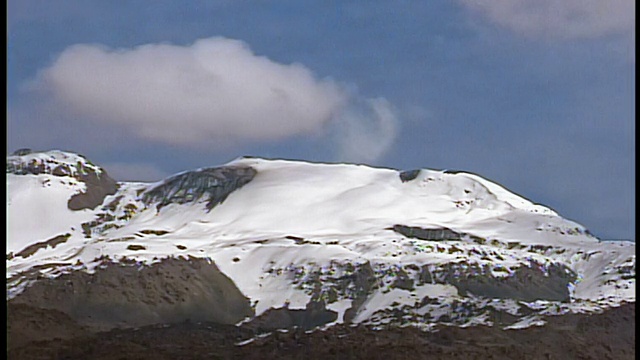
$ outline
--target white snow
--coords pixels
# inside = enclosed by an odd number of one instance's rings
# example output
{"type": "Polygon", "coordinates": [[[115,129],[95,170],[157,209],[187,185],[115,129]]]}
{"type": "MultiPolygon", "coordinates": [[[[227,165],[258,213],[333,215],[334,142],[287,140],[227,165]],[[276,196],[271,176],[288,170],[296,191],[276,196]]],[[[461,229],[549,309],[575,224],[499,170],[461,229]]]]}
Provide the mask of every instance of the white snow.
{"type": "Polygon", "coordinates": [[[95,214],[92,210],[73,211],[68,209],[67,204],[70,197],[79,192],[85,190],[85,184],[69,177],[59,177],[45,174],[37,175],[21,175],[7,174],[7,205],[6,209],[7,223],[7,236],[6,240],[7,252],[18,252],[33,243],[42,242],[59,235],[73,232],[72,227],[79,229],[81,223],[91,220],[95,214]]]}
{"type": "Polygon", "coordinates": [[[546,322],[536,315],[532,315],[524,318],[511,325],[504,327],[505,330],[509,330],[509,329],[513,330],[526,328],[532,326],[542,326],[546,324],[546,322]]]}
{"type": "MultiPolygon", "coordinates": [[[[69,211],[66,201],[84,185],[69,177],[7,174],[7,251],[17,252],[29,245],[66,233],[73,234],[68,241],[25,258],[17,257],[7,261],[7,279],[41,264],[68,263],[43,274],[54,277],[80,263],[83,271],[95,271],[97,257],[108,255],[113,259],[128,257],[146,265],[170,256],[210,258],[249,298],[258,315],[270,308],[303,309],[310,300],[312,291],[299,282],[315,273],[324,276],[328,284],[346,275],[343,264],[369,264],[375,269],[386,269],[411,264],[433,268],[449,263],[490,266],[490,273],[497,277],[509,277],[518,266],[530,266],[531,261],[541,264],[563,263],[580,276],[570,287],[573,303],[564,307],[569,311],[619,304],[623,301],[635,301],[635,276],[623,279],[624,271],[635,271],[635,243],[625,242],[617,244],[601,242],[588,234],[583,226],[563,218],[550,209],[531,202],[477,175],[422,169],[414,180],[401,182],[398,171],[357,165],[308,163],[295,161],[240,158],[227,165],[252,166],[258,172],[252,181],[230,194],[225,201],[207,212],[204,203],[170,204],[157,211],[154,205],[146,208],[138,193],[161,183],[121,183],[118,193],[105,199],[106,204],[120,197],[120,203],[113,214],[117,219],[96,228],[89,239],[83,238],[81,224],[95,219],[102,210],[69,211]],[[427,228],[443,227],[486,239],[483,245],[470,238],[440,242],[409,239],[389,229],[394,224],[427,228]],[[528,251],[535,245],[551,247],[546,251],[528,251]],[[126,250],[130,244],[145,246],[144,250],[126,250]],[[133,206],[136,210],[125,212],[125,205],[133,206]],[[148,232],[166,231],[159,235],[148,232]]],[[[355,322],[363,322],[380,310],[406,305],[415,307],[424,297],[450,299],[458,297],[456,287],[440,284],[419,284],[412,291],[396,288],[390,289],[382,276],[381,284],[365,302],[356,317],[355,322]]],[[[339,299],[326,307],[339,313],[337,323],[343,322],[344,312],[354,304],[350,297],[342,293],[339,299]]],[[[26,284],[14,281],[7,285],[7,298],[15,297],[26,284]]],[[[517,308],[513,302],[497,302],[490,305],[512,313],[517,308]]],[[[533,317],[509,328],[539,324],[533,317]]],[[[425,307],[423,311],[446,312],[450,309],[425,307]]],[[[550,307],[551,303],[537,303],[530,306],[550,307]]],[[[479,318],[468,323],[483,323],[484,319],[479,318]]],[[[50,156],[30,154],[38,159],[50,156]]]]}

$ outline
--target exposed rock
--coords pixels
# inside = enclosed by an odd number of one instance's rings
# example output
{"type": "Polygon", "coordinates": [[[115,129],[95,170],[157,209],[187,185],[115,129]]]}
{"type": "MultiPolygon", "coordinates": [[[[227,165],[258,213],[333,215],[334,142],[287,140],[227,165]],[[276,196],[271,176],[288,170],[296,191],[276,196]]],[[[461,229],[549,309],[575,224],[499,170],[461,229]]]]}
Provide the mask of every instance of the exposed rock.
{"type": "Polygon", "coordinates": [[[296,327],[306,330],[310,330],[322,325],[335,321],[337,318],[337,314],[335,311],[327,310],[323,301],[312,301],[307,302],[305,309],[290,309],[286,307],[280,308],[272,308],[266,311],[245,325],[246,328],[253,329],[257,332],[261,332],[270,331],[278,329],[290,329],[296,327]]]}
{"type": "Polygon", "coordinates": [[[428,265],[423,265],[420,269],[419,277],[418,282],[420,284],[428,284],[433,282],[433,281],[430,270],[428,265]]]}
{"type": "Polygon", "coordinates": [[[12,155],[17,156],[21,156],[28,155],[32,153],[32,149],[28,148],[22,148],[13,152],[12,155]]]}
{"type": "Polygon", "coordinates": [[[117,182],[110,177],[104,170],[92,164],[81,155],[56,151],[32,155],[31,149],[20,149],[11,156],[7,157],[6,172],[18,175],[30,174],[35,175],[46,174],[61,177],[71,177],[85,184],[86,190],[72,196],[68,202],[68,208],[72,210],[93,209],[102,203],[106,196],[115,194],[118,187],[117,182]],[[44,154],[47,156],[38,157],[44,154]]]}
{"type": "Polygon", "coordinates": [[[413,180],[419,175],[420,171],[419,169],[415,169],[413,170],[403,171],[399,173],[400,178],[402,182],[407,182],[413,180]]]}
{"type": "Polygon", "coordinates": [[[106,263],[93,274],[77,271],[54,278],[42,279],[11,300],[10,304],[25,304],[47,309],[54,309],[65,313],[82,325],[88,325],[104,328],[141,326],[158,323],[173,323],[193,319],[228,324],[233,324],[253,314],[249,301],[237,288],[234,283],[213,264],[203,259],[190,258],[189,260],[170,258],[149,266],[144,266],[134,263],[106,263]]]}
{"type": "Polygon", "coordinates": [[[466,234],[457,232],[447,228],[436,228],[430,229],[418,227],[414,227],[402,225],[395,225],[390,229],[409,238],[415,238],[423,240],[439,241],[446,240],[459,240],[463,239],[466,234]]]}
{"type": "Polygon", "coordinates": [[[247,166],[225,166],[227,167],[207,168],[183,173],[174,176],[166,180],[161,184],[147,191],[143,195],[143,201],[147,206],[155,202],[157,211],[171,203],[190,203],[200,200],[203,196],[207,196],[208,201],[206,207],[209,211],[214,207],[222,202],[234,191],[249,183],[257,173],[255,169],[247,166]]]}
{"type": "Polygon", "coordinates": [[[345,311],[344,318],[344,322],[349,322],[357,315],[358,311],[378,285],[378,280],[371,264],[368,262],[358,264],[333,262],[328,267],[324,267],[307,269],[294,267],[282,269],[282,268],[270,270],[275,273],[288,272],[287,276],[293,280],[292,285],[310,295],[313,302],[331,304],[341,299],[351,299],[351,307],[345,311]]]}
{"type": "Polygon", "coordinates": [[[141,234],[150,235],[154,235],[161,236],[169,233],[169,231],[161,230],[152,230],[147,229],[139,231],[141,234]]]}
{"type": "Polygon", "coordinates": [[[414,286],[414,280],[410,278],[404,270],[401,269],[397,271],[395,279],[393,283],[392,282],[392,287],[411,291],[415,289],[414,286]]]}
{"type": "Polygon", "coordinates": [[[86,191],[82,192],[71,197],[68,202],[68,208],[72,210],[93,209],[102,204],[106,196],[115,194],[118,187],[116,181],[109,177],[107,173],[103,171],[100,175],[92,171],[86,171],[86,173],[77,175],[78,180],[84,182],[86,186],[86,191]]]}
{"type": "Polygon", "coordinates": [[[38,242],[34,244],[30,245],[16,254],[14,256],[19,256],[25,258],[32,255],[39,250],[51,246],[51,248],[55,248],[58,245],[67,241],[71,234],[67,233],[67,234],[57,236],[42,242],[38,242]]]}
{"type": "Polygon", "coordinates": [[[437,270],[434,278],[437,283],[448,284],[455,286],[461,295],[465,296],[469,293],[487,298],[510,299],[525,301],[543,300],[564,302],[570,299],[568,284],[576,280],[576,274],[564,265],[554,264],[547,265],[546,269],[522,266],[515,269],[512,274],[504,277],[494,277],[485,269],[470,268],[462,269],[456,264],[449,264],[437,270]]]}

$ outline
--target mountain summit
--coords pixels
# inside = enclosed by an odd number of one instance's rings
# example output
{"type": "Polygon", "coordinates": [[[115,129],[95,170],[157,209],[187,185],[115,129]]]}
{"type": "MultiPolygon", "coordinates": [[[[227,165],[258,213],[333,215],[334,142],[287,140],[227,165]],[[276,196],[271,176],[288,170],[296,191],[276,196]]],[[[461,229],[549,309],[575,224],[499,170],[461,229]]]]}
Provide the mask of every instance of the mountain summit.
{"type": "Polygon", "coordinates": [[[327,164],[242,157],[224,165],[179,173],[155,183],[114,182],[105,171],[79,155],[60,151],[40,152],[20,152],[7,157],[7,301],[60,310],[82,324],[113,328],[198,319],[228,324],[243,324],[263,329],[328,327],[337,324],[364,324],[374,326],[408,325],[430,330],[435,324],[466,326],[481,324],[511,328],[543,324],[546,316],[595,311],[635,300],[635,242],[602,242],[581,225],[513,193],[499,185],[474,174],[421,169],[407,171],[346,164],[327,164]]]}

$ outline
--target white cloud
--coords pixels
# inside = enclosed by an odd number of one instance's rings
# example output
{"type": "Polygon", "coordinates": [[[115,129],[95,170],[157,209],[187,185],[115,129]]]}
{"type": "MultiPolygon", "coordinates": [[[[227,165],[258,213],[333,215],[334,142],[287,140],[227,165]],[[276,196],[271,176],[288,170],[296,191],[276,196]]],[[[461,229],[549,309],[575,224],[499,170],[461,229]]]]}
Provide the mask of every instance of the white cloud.
{"type": "MultiPolygon", "coordinates": [[[[24,87],[30,92],[44,95],[45,103],[54,102],[56,110],[70,113],[69,119],[82,119],[85,125],[93,123],[125,130],[140,138],[181,146],[224,146],[250,141],[275,141],[298,135],[323,134],[330,124],[354,121],[346,115],[356,102],[372,107],[369,112],[379,118],[371,119],[367,126],[367,133],[378,139],[383,128],[387,131],[391,123],[383,119],[389,116],[380,101],[363,99],[345,85],[330,79],[319,79],[307,68],[300,64],[281,64],[253,53],[246,44],[241,41],[220,37],[199,40],[187,47],[168,44],[149,44],[130,49],[110,49],[100,45],[75,45],[64,50],[52,65],[40,71],[35,80],[24,87]]],[[[358,144],[369,146],[364,134],[351,131],[358,144]]],[[[367,153],[383,153],[367,149],[367,153]]],[[[383,141],[383,147],[388,148],[388,144],[383,141]]]]}
{"type": "Polygon", "coordinates": [[[329,80],[317,80],[309,70],[298,64],[283,65],[253,54],[243,42],[223,38],[212,38],[198,41],[187,47],[164,44],[150,44],[127,50],[111,50],[97,45],[76,45],[66,49],[52,65],[40,73],[36,86],[49,92],[57,102],[73,112],[95,121],[124,125],[142,137],[177,144],[235,139],[278,139],[296,134],[312,132],[330,120],[345,99],[338,85],[329,80]]]}
{"type": "Polygon", "coordinates": [[[613,34],[633,34],[635,30],[635,0],[492,0],[458,0],[473,10],[481,13],[497,24],[507,27],[524,35],[556,39],[593,38],[613,34]]]}

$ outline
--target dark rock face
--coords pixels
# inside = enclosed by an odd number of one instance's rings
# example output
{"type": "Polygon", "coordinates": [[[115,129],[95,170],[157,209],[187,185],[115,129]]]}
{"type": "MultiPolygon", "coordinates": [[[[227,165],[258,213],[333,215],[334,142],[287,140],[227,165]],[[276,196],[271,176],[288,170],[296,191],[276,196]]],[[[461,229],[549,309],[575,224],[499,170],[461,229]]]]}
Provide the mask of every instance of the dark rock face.
{"type": "Polygon", "coordinates": [[[22,148],[13,152],[12,155],[17,156],[21,156],[28,155],[32,153],[32,150],[29,148],[22,148]]]}
{"type": "Polygon", "coordinates": [[[374,270],[369,262],[354,266],[352,272],[348,275],[344,276],[340,279],[336,279],[336,283],[338,287],[338,292],[343,293],[348,293],[351,288],[351,293],[352,303],[350,308],[345,311],[344,316],[344,321],[347,323],[351,322],[355,317],[360,309],[374,289],[376,289],[378,285],[374,270]]]}
{"type": "Polygon", "coordinates": [[[146,191],[143,195],[143,202],[147,205],[155,203],[158,210],[171,203],[176,203],[181,204],[194,202],[200,199],[204,196],[207,196],[209,201],[206,205],[208,211],[225,200],[232,192],[240,188],[250,182],[256,174],[256,170],[250,167],[242,167],[228,166],[226,167],[208,168],[184,173],[176,175],[164,181],[164,183],[150,190],[146,191]]]}
{"type": "Polygon", "coordinates": [[[401,171],[399,175],[402,182],[407,182],[413,180],[417,177],[420,172],[420,170],[418,169],[413,169],[415,170],[401,171]]]}
{"type": "MultiPolygon", "coordinates": [[[[510,298],[525,301],[534,301],[540,299],[552,301],[569,301],[568,283],[576,281],[576,274],[564,265],[554,264],[548,265],[533,263],[531,267],[522,266],[514,270],[509,276],[501,277],[491,276],[488,269],[478,268],[474,266],[462,268],[455,264],[449,264],[437,270],[434,274],[430,274],[423,269],[420,277],[425,279],[425,282],[435,281],[437,283],[454,285],[463,297],[468,293],[485,297],[505,299],[510,298]],[[432,279],[432,275],[437,275],[432,279]]],[[[428,241],[459,241],[468,238],[476,242],[482,243],[487,240],[468,234],[457,232],[447,228],[430,229],[400,225],[396,225],[389,229],[408,237],[428,241]]],[[[452,246],[450,252],[456,249],[452,246]]]]}
{"type": "Polygon", "coordinates": [[[337,318],[337,312],[326,309],[324,302],[320,301],[310,301],[304,309],[271,308],[251,321],[244,326],[257,332],[270,331],[278,329],[288,329],[296,327],[306,330],[310,330],[322,325],[335,321],[337,318]]]}
{"type": "Polygon", "coordinates": [[[440,228],[428,229],[424,228],[407,226],[403,225],[394,225],[391,229],[398,233],[399,233],[409,238],[415,238],[423,240],[439,241],[448,240],[461,240],[466,234],[457,232],[447,228],[440,228]]]}
{"type": "MultiPolygon", "coordinates": [[[[6,172],[18,175],[25,175],[30,174],[34,175],[45,174],[61,177],[72,177],[86,184],[86,190],[72,196],[68,202],[68,209],[73,210],[94,209],[103,202],[106,196],[115,194],[118,187],[117,182],[113,179],[102,169],[100,173],[96,172],[95,167],[85,166],[80,160],[75,164],[59,163],[54,160],[41,160],[33,159],[28,162],[23,162],[19,159],[7,159],[6,168],[6,172]]],[[[22,156],[31,154],[31,149],[21,149],[14,152],[13,156],[22,156]]]]}
{"type": "Polygon", "coordinates": [[[326,268],[317,268],[306,274],[293,270],[288,270],[293,281],[292,285],[298,289],[303,290],[311,297],[312,302],[327,304],[332,304],[340,298],[348,298],[352,300],[351,307],[345,311],[344,318],[344,322],[351,322],[356,315],[358,311],[378,285],[376,275],[373,268],[369,262],[358,264],[332,262],[330,266],[326,268]],[[332,274],[333,269],[337,270],[342,268],[341,275],[336,277],[332,274]]]}
{"type": "Polygon", "coordinates": [[[144,266],[131,262],[126,264],[106,262],[93,274],[77,271],[62,275],[54,279],[41,279],[11,300],[9,304],[24,304],[41,308],[58,310],[66,314],[82,325],[107,329],[117,327],[131,327],[162,323],[174,323],[189,320],[209,321],[225,324],[234,324],[254,314],[248,299],[238,290],[234,283],[213,264],[203,259],[190,258],[189,260],[169,258],[150,266],[144,266]]]}
{"type": "Polygon", "coordinates": [[[78,179],[86,184],[86,191],[75,195],[70,198],[68,202],[68,208],[72,210],[93,209],[102,204],[106,196],[115,194],[118,187],[117,182],[108,176],[104,171],[99,175],[91,171],[87,171],[86,174],[79,174],[78,179]]]}
{"type": "Polygon", "coordinates": [[[512,275],[503,278],[490,276],[486,274],[470,275],[468,272],[461,277],[450,271],[446,274],[446,283],[456,286],[461,295],[465,296],[469,293],[479,296],[490,298],[509,299],[528,302],[542,300],[566,302],[570,300],[570,295],[567,284],[576,280],[576,275],[563,265],[551,264],[548,268],[546,274],[540,269],[523,266],[516,269],[512,275]]]}
{"type": "Polygon", "coordinates": [[[47,240],[42,242],[38,242],[34,244],[30,245],[16,254],[14,255],[25,258],[30,256],[37,252],[38,250],[49,247],[54,248],[58,245],[67,241],[71,234],[67,233],[68,234],[59,235],[47,240]]]}

